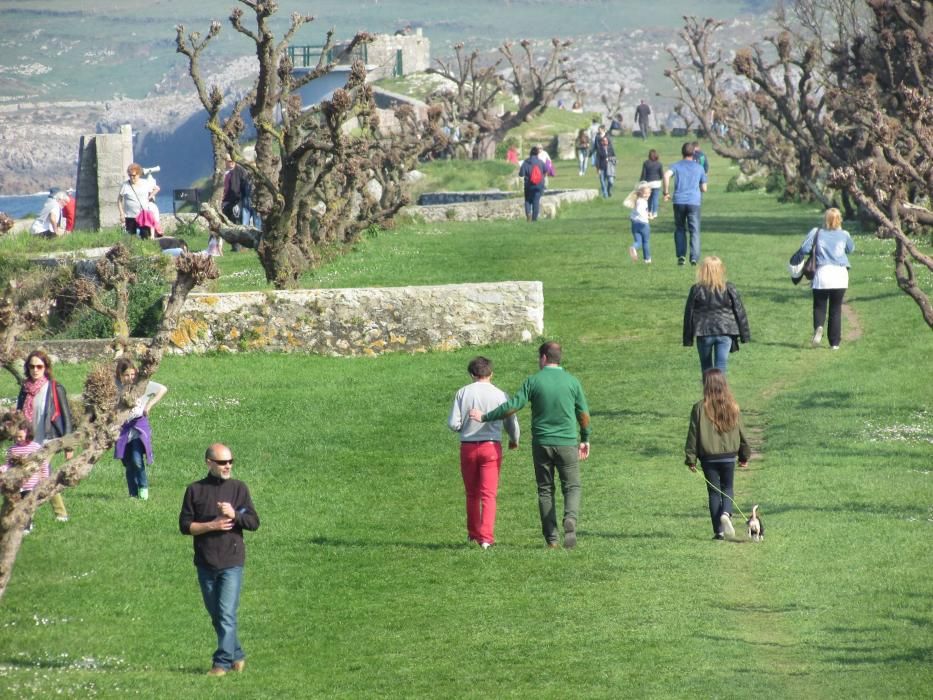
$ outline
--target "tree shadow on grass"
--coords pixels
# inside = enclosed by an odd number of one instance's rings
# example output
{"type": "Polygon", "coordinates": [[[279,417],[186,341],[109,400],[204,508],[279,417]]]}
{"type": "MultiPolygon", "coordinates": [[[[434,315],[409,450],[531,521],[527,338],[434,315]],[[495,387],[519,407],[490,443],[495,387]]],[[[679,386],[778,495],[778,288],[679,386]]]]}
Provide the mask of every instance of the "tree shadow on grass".
{"type": "Polygon", "coordinates": [[[809,347],[809,342],[800,342],[796,343],[790,342],[780,342],[758,341],[754,341],[754,345],[770,347],[781,347],[799,350],[809,347]]]}
{"type": "Polygon", "coordinates": [[[868,649],[859,645],[819,646],[815,648],[825,655],[824,661],[845,666],[855,666],[866,665],[879,666],[894,663],[928,663],[933,656],[933,646],[923,646],[908,650],[892,647],[885,651],[878,649],[874,642],[868,649]]]}
{"type": "Polygon", "coordinates": [[[313,545],[328,547],[359,548],[368,547],[401,547],[423,549],[432,551],[457,550],[466,549],[470,546],[464,542],[416,542],[400,540],[387,540],[383,541],[373,540],[353,540],[318,536],[310,538],[309,542],[313,545]]]}
{"type": "MultiPolygon", "coordinates": [[[[371,547],[386,548],[407,548],[431,551],[466,551],[475,550],[480,551],[477,544],[459,541],[455,542],[416,542],[408,540],[353,540],[320,536],[310,538],[310,544],[323,547],[348,548],[367,548],[371,547]]],[[[511,543],[503,545],[496,544],[493,549],[526,550],[536,551],[544,549],[542,544],[523,544],[511,543]]],[[[590,533],[582,529],[578,531],[581,537],[587,537],[590,533]]]]}
{"type": "Polygon", "coordinates": [[[791,242],[788,247],[798,246],[805,239],[808,229],[812,226],[811,217],[802,217],[796,222],[792,219],[777,219],[773,217],[759,217],[742,215],[735,217],[701,213],[701,232],[713,234],[741,234],[770,235],[788,238],[791,242]]]}
{"type": "Polygon", "coordinates": [[[798,403],[799,409],[812,409],[827,408],[834,409],[843,406],[851,405],[852,392],[846,391],[819,391],[810,394],[798,403]]]}
{"type": "Polygon", "coordinates": [[[581,537],[590,538],[617,540],[642,540],[655,539],[668,540],[674,537],[673,533],[667,532],[645,532],[641,531],[637,532],[617,532],[595,531],[580,529],[579,533],[581,537]]]}
{"type": "Polygon", "coordinates": [[[782,648],[794,648],[801,645],[798,643],[783,643],[744,638],[737,638],[704,634],[694,635],[697,640],[703,640],[712,642],[716,644],[727,643],[740,643],[743,645],[782,648]]]}
{"type": "Polygon", "coordinates": [[[784,605],[770,605],[753,602],[746,602],[744,603],[724,603],[717,606],[720,609],[731,612],[747,614],[780,614],[803,613],[811,613],[817,609],[816,607],[793,603],[784,605]]]}
{"type": "Polygon", "coordinates": [[[915,507],[850,501],[837,504],[821,506],[801,505],[788,504],[771,506],[766,510],[762,506],[762,513],[766,512],[770,515],[776,515],[800,512],[811,512],[829,514],[858,514],[895,517],[899,520],[917,514],[919,508],[915,507]]]}

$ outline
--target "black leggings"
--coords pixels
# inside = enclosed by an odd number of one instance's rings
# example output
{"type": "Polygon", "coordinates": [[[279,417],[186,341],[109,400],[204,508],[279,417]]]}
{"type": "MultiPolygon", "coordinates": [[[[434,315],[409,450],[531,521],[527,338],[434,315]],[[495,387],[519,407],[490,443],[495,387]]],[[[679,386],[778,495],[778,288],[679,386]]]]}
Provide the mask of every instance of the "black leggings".
{"type": "Polygon", "coordinates": [[[840,289],[813,289],[813,327],[815,331],[818,326],[826,326],[827,306],[828,304],[828,337],[831,346],[839,346],[841,341],[842,304],[846,288],[840,289]]]}

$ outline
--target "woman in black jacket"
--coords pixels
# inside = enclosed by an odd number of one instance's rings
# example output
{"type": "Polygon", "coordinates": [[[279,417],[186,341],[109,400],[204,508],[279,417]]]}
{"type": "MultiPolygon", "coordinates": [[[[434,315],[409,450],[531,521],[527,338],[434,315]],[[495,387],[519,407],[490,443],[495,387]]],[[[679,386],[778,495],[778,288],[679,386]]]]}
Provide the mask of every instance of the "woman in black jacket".
{"type": "Polygon", "coordinates": [[[655,149],[650,149],[648,155],[648,159],[643,162],[640,180],[648,183],[651,188],[651,194],[648,202],[649,218],[656,218],[659,208],[660,194],[663,182],[663,166],[655,149]]]}
{"type": "Polygon", "coordinates": [[[695,336],[701,367],[701,374],[714,366],[725,374],[727,368],[728,356],[731,351],[738,350],[739,342],[748,343],[750,339],[748,319],[740,297],[734,286],[726,280],[726,269],[720,258],[710,255],[702,260],[697,272],[697,283],[691,287],[685,307],[683,329],[683,346],[690,347],[695,336]]]}

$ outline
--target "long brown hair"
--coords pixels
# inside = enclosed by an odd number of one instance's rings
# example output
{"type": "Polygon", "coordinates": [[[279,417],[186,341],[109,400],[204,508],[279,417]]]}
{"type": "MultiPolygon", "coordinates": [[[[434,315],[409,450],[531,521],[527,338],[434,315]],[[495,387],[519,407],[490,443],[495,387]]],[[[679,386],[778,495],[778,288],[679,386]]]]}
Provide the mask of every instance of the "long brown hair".
{"type": "Polygon", "coordinates": [[[721,370],[715,368],[704,371],[703,380],[703,391],[704,397],[703,402],[705,414],[714,425],[719,433],[727,433],[734,429],[738,423],[740,414],[740,408],[729,388],[724,374],[721,370]]]}

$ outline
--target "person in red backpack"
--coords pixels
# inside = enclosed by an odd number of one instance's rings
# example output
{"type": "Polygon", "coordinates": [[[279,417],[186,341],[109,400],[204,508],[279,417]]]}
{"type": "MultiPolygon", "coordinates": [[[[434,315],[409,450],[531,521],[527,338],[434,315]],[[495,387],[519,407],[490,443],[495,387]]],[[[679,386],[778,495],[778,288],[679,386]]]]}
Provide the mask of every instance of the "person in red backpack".
{"type": "Polygon", "coordinates": [[[531,148],[529,157],[523,161],[520,167],[519,174],[524,180],[524,203],[526,218],[529,222],[537,221],[540,210],[540,200],[545,188],[546,165],[539,157],[539,148],[536,146],[531,148]]]}

